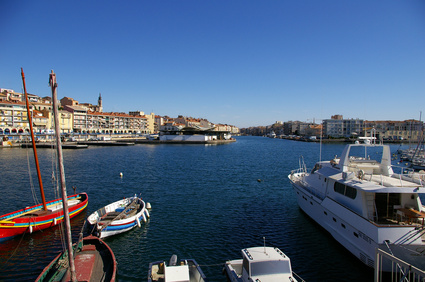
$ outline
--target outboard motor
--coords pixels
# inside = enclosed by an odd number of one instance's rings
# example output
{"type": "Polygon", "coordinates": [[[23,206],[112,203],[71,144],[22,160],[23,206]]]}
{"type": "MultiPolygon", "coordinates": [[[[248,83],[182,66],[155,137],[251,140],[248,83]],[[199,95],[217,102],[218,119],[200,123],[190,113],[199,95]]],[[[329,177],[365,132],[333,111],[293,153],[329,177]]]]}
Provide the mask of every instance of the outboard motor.
{"type": "Polygon", "coordinates": [[[177,255],[173,254],[171,258],[170,257],[169,266],[176,266],[177,264],[177,255]]]}

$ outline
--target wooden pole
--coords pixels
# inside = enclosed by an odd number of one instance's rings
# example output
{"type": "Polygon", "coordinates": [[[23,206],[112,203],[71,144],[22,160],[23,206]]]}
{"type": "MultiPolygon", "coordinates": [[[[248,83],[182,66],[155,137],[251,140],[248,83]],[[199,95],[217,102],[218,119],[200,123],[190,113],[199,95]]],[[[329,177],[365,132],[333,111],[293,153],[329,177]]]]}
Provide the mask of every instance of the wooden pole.
{"type": "Polygon", "coordinates": [[[69,263],[69,267],[71,275],[71,281],[77,281],[74,261],[72,245],[72,240],[70,222],[67,199],[67,193],[66,188],[65,175],[63,163],[63,158],[61,141],[60,130],[60,122],[58,113],[57,96],[57,91],[56,93],[57,86],[55,73],[52,70],[49,77],[49,83],[51,87],[52,91],[52,96],[53,110],[55,123],[55,128],[57,148],[59,166],[60,180],[62,192],[63,211],[64,215],[64,219],[66,230],[66,234],[69,263]]]}

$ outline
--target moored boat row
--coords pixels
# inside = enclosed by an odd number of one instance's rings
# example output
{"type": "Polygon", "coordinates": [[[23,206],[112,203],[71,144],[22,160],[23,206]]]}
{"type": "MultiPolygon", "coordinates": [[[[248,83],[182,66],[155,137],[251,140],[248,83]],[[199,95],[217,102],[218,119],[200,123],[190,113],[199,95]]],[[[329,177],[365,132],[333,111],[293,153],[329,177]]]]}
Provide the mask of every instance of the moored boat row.
{"type": "MultiPolygon", "coordinates": [[[[232,260],[225,262],[223,272],[229,282],[242,282],[259,281],[263,282],[286,281],[305,281],[293,271],[290,260],[281,250],[275,247],[269,247],[263,246],[261,247],[254,247],[242,249],[242,259],[232,260]]],[[[148,282],[158,282],[162,281],[179,282],[208,282],[207,278],[201,269],[200,265],[193,259],[182,259],[178,260],[176,255],[173,255],[169,261],[170,262],[162,261],[153,262],[149,264],[148,278],[148,282]]]]}

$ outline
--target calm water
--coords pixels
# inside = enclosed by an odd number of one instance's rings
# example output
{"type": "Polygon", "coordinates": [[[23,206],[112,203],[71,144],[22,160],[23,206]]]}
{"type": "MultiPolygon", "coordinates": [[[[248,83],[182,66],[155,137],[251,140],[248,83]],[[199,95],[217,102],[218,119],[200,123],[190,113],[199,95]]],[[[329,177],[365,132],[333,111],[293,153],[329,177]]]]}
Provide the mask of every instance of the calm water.
{"type": "MultiPolygon", "coordinates": [[[[262,245],[265,236],[267,245],[278,247],[290,257],[294,271],[308,281],[373,281],[373,272],[362,264],[335,241],[321,228],[300,211],[287,176],[292,169],[298,168],[299,155],[303,155],[307,166],[311,168],[319,158],[319,144],[258,137],[238,137],[236,143],[216,146],[194,145],[137,145],[129,147],[92,147],[82,150],[64,150],[65,169],[69,195],[74,185],[78,192],[86,191],[89,196],[88,211],[72,220],[74,239],[78,234],[87,215],[105,205],[121,198],[141,193],[144,200],[152,204],[151,219],[142,227],[106,240],[113,250],[118,262],[118,281],[146,281],[149,262],[169,259],[173,253],[182,258],[195,258],[211,281],[226,281],[222,272],[224,261],[231,259],[238,259],[242,248],[262,245]],[[124,177],[119,177],[121,171],[124,177]]],[[[60,228],[55,228],[10,240],[0,245],[0,281],[33,280],[61,249],[60,228]]],[[[0,149],[0,215],[34,204],[28,166],[33,170],[32,152],[19,148],[0,149]]],[[[54,157],[50,149],[38,149],[47,199],[53,199],[52,169],[54,157]]],[[[342,152],[343,144],[325,144],[322,148],[322,159],[328,159],[342,152]]],[[[32,173],[32,181],[39,195],[36,176],[32,173]]],[[[398,144],[391,149],[397,150],[398,144]]]]}

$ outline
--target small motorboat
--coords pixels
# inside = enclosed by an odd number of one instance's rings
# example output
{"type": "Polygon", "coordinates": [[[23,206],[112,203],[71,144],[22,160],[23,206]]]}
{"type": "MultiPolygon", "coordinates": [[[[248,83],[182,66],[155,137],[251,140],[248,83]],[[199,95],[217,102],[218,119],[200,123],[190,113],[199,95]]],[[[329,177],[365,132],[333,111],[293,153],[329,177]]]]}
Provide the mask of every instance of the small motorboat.
{"type": "Polygon", "coordinates": [[[262,246],[264,247],[255,247],[242,249],[242,259],[232,260],[225,262],[225,272],[228,281],[237,282],[259,281],[264,282],[271,281],[269,282],[280,281],[303,281],[301,278],[295,279],[292,271],[290,259],[278,248],[268,247],[262,246]]]}
{"type": "MultiPolygon", "coordinates": [[[[90,215],[87,220],[91,228],[91,233],[99,238],[103,238],[128,231],[137,226],[141,228],[141,221],[146,222],[148,217],[150,216],[148,210],[144,201],[135,195],[134,197],[126,198],[110,204],[98,210],[90,215]]],[[[147,207],[150,207],[149,202],[147,207]]]]}
{"type": "Polygon", "coordinates": [[[165,282],[204,282],[208,281],[206,277],[197,262],[193,259],[182,259],[178,261],[177,255],[173,255],[170,260],[168,264],[164,261],[159,261],[150,263],[149,265],[148,282],[164,281],[165,282]]]}

